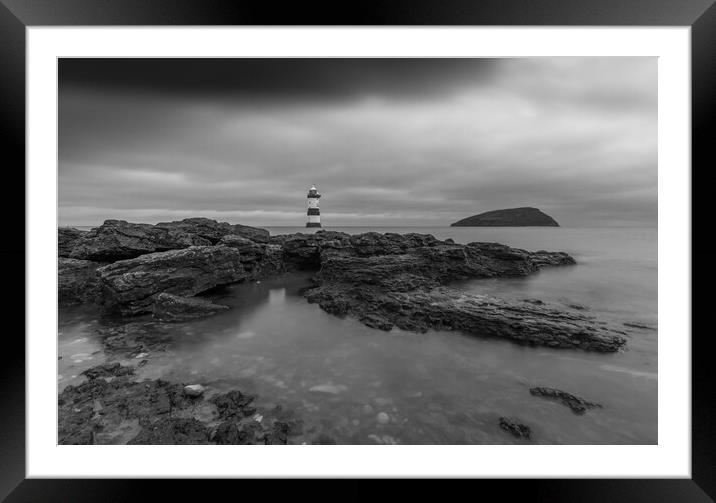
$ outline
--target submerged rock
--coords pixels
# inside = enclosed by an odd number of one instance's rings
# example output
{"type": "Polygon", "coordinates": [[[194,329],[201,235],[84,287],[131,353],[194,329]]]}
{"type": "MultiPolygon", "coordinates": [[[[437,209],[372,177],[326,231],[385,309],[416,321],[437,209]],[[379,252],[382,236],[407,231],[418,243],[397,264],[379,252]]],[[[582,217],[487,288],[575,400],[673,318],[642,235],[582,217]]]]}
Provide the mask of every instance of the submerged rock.
{"type": "Polygon", "coordinates": [[[575,414],[582,415],[589,409],[594,408],[599,408],[603,407],[602,404],[589,401],[577,396],[555,388],[543,387],[534,387],[529,390],[532,395],[554,400],[558,401],[571,409],[575,414]]]}
{"type": "Polygon", "coordinates": [[[191,296],[219,285],[241,281],[247,277],[240,260],[239,251],[225,246],[196,246],[185,249],[149,254],[132,259],[116,262],[98,269],[102,288],[104,306],[126,315],[151,311],[156,294],[164,292],[180,296],[191,296]]]}
{"type": "Polygon", "coordinates": [[[78,385],[65,388],[58,398],[58,435],[60,444],[258,444],[287,444],[291,436],[301,433],[301,419],[291,419],[293,414],[278,407],[258,413],[252,403],[255,397],[236,390],[216,396],[208,402],[202,394],[187,396],[186,388],[196,389],[196,385],[184,386],[161,380],[135,381],[133,369],[116,363],[108,363],[85,372],[89,380],[78,385]]]}
{"type": "Polygon", "coordinates": [[[390,422],[390,417],[387,413],[383,412],[379,412],[376,417],[376,421],[380,424],[386,424],[390,422]]]}
{"type": "Polygon", "coordinates": [[[182,321],[209,316],[229,309],[228,306],[216,304],[204,299],[192,297],[183,297],[163,292],[158,294],[154,297],[153,312],[154,317],[162,321],[182,321]]]}
{"type": "Polygon", "coordinates": [[[319,393],[334,394],[338,394],[347,390],[347,386],[341,385],[323,384],[321,385],[317,385],[310,388],[309,392],[319,393]]]}
{"type": "Polygon", "coordinates": [[[506,417],[499,417],[499,424],[500,428],[510,433],[514,436],[518,438],[522,438],[531,439],[531,429],[529,426],[522,424],[520,420],[516,418],[506,417]]]}

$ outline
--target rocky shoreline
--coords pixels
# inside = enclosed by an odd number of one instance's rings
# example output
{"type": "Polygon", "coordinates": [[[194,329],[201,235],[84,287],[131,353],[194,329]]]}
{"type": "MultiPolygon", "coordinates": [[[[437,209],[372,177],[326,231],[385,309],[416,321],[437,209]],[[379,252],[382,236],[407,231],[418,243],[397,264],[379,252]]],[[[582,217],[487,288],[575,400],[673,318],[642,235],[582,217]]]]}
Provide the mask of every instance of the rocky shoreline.
{"type": "MultiPolygon", "coordinates": [[[[222,285],[259,280],[298,270],[313,272],[312,285],[302,292],[307,301],[334,315],[354,317],[367,326],[384,331],[396,327],[406,331],[452,330],[473,336],[503,338],[518,344],[614,353],[626,345],[625,332],[577,309],[563,309],[535,299],[516,301],[465,292],[453,286],[455,282],[469,279],[525,276],[546,267],[573,266],[577,262],[566,253],[542,251],[530,252],[495,243],[458,244],[423,234],[366,233],[354,235],[331,231],[270,236],[266,230],[199,218],[150,225],[111,220],[90,231],[58,228],[58,296],[60,305],[90,304],[120,322],[102,330],[103,343],[110,358],[121,359],[162,350],[168,343],[161,325],[211,315],[229,309],[204,297],[222,285]]],[[[60,394],[60,443],[289,443],[300,427],[282,411],[253,411],[250,400],[237,389],[222,397],[186,396],[182,384],[161,381],[137,381],[132,368],[110,363],[85,373],[88,381],[68,387],[60,394]]],[[[548,393],[543,387],[538,394],[580,408],[598,406],[558,390],[548,393]]],[[[503,430],[529,438],[529,427],[503,420],[503,430]]],[[[332,443],[318,433],[316,438],[301,437],[304,442],[332,443]]]]}
{"type": "Polygon", "coordinates": [[[184,320],[221,311],[224,307],[193,297],[218,286],[261,278],[296,269],[315,270],[315,287],[305,290],[306,299],[332,314],[353,316],[370,327],[388,330],[395,326],[405,330],[423,332],[429,329],[456,330],[476,336],[502,337],[521,344],[612,352],[625,346],[625,333],[586,314],[530,301],[515,301],[468,293],[449,286],[456,281],[465,279],[525,276],[544,267],[575,265],[575,260],[564,252],[530,252],[495,243],[471,243],[464,245],[419,234],[366,233],[355,235],[331,231],[270,236],[267,231],[197,218],[153,225],[111,220],[88,232],[59,228],[59,304],[95,303],[105,311],[127,316],[153,312],[161,320],[184,320]]]}

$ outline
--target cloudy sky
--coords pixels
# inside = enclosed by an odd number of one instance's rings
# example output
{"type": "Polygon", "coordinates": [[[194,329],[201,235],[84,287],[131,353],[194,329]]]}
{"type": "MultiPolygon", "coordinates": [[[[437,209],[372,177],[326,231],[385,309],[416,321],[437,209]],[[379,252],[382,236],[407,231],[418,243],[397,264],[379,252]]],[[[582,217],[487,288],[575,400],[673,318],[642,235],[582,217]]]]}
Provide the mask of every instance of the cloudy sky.
{"type": "Polygon", "coordinates": [[[150,223],[199,215],[247,225],[305,225],[306,190],[314,183],[322,193],[321,210],[323,226],[360,225],[444,225],[483,211],[522,206],[537,206],[565,226],[655,225],[657,214],[657,62],[655,58],[582,58],[468,59],[170,59],[61,59],[59,66],[59,225],[96,225],[108,217],[150,223]]]}

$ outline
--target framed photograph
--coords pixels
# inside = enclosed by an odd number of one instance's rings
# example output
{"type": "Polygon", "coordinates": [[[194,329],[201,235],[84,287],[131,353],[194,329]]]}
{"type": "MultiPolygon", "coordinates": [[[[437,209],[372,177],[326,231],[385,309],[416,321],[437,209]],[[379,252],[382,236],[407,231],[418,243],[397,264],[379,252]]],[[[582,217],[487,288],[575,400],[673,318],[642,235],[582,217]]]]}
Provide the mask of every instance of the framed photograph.
{"type": "MultiPolygon", "coordinates": [[[[716,494],[708,338],[692,330],[692,167],[714,162],[707,130],[716,82],[716,9],[711,2],[554,2],[529,8],[503,3],[430,8],[429,2],[367,7],[352,20],[324,12],[266,12],[249,3],[154,2],[140,7],[117,2],[111,11],[85,0],[63,4],[3,1],[1,6],[4,146],[26,170],[7,186],[25,186],[24,246],[3,244],[5,257],[25,263],[25,342],[16,339],[4,372],[3,496],[9,501],[123,500],[136,492],[135,478],[410,478],[527,479],[507,491],[542,501],[646,501],[678,499],[708,501],[716,494]]],[[[23,203],[6,201],[9,216],[23,203]]]]}

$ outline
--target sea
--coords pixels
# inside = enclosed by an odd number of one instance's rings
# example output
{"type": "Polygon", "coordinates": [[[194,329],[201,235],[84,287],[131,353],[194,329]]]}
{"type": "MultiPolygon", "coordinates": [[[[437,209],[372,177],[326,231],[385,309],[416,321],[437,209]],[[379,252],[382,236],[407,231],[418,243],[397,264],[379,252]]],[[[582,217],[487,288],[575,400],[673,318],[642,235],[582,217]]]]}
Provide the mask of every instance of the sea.
{"type": "MultiPolygon", "coordinates": [[[[199,383],[216,392],[237,389],[258,394],[258,406],[278,404],[302,417],[306,431],[320,431],[340,444],[658,444],[657,391],[658,387],[657,228],[600,228],[538,227],[529,228],[409,227],[325,227],[353,234],[370,231],[424,233],[461,243],[497,242],[528,250],[565,251],[574,257],[578,265],[544,269],[528,277],[469,280],[454,286],[471,292],[515,299],[537,299],[623,326],[628,338],[625,350],[610,354],[522,346],[503,340],[437,330],[418,335],[395,328],[388,332],[368,328],[352,318],[331,316],[301,297],[300,290],[309,284],[310,273],[299,273],[262,281],[233,285],[224,289],[219,302],[232,306],[229,311],[205,319],[173,325],[175,337],[166,352],[150,356],[148,363],[137,370],[140,378],[160,378],[187,384],[199,383]],[[536,386],[554,387],[604,405],[578,416],[561,403],[530,395],[529,388],[536,386]],[[532,440],[516,438],[499,428],[500,417],[513,417],[532,428],[532,440]]],[[[59,310],[58,391],[83,379],[80,372],[106,359],[96,331],[101,322],[96,312],[83,306],[59,310]]],[[[272,235],[316,230],[296,227],[267,227],[272,235]]]]}

